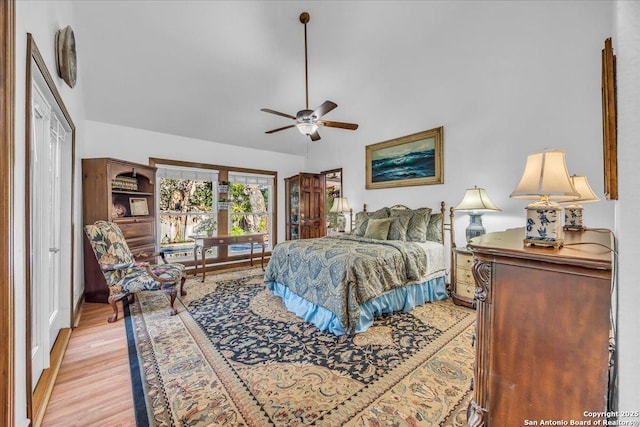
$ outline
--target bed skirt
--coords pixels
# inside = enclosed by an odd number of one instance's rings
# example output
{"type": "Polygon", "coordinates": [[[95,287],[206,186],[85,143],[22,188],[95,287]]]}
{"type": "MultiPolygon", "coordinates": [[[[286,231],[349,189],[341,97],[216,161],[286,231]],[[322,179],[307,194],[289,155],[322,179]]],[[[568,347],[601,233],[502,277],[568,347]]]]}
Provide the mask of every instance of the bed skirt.
{"type": "MultiPolygon", "coordinates": [[[[355,329],[356,333],[364,332],[372,325],[375,318],[398,311],[408,312],[415,307],[430,301],[442,300],[448,298],[445,276],[441,276],[420,284],[405,286],[386,293],[365,303],[360,305],[360,316],[355,329]]],[[[326,309],[310,302],[295,294],[282,284],[275,282],[266,282],[268,288],[277,296],[281,297],[288,310],[294,313],[306,321],[312,323],[322,331],[328,331],[336,335],[342,335],[347,333],[337,315],[326,309]]]]}

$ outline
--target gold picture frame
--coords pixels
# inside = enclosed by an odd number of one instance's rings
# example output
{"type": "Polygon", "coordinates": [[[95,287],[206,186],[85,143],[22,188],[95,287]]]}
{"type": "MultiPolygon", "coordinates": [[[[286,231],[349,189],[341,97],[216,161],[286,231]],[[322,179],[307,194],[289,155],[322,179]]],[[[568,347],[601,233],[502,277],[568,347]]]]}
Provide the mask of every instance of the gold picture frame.
{"type": "Polygon", "coordinates": [[[443,184],[443,126],[436,128],[366,146],[366,189],[390,188],[408,186],[439,184],[443,184]]]}
{"type": "Polygon", "coordinates": [[[136,198],[132,197],[129,198],[130,208],[130,212],[131,216],[145,216],[149,215],[147,200],[146,198],[136,198]]]}
{"type": "Polygon", "coordinates": [[[603,126],[603,150],[604,172],[604,192],[608,200],[618,200],[617,163],[617,109],[616,105],[617,101],[616,86],[616,60],[613,50],[611,37],[605,40],[605,46],[602,52],[602,92],[603,126]]]}

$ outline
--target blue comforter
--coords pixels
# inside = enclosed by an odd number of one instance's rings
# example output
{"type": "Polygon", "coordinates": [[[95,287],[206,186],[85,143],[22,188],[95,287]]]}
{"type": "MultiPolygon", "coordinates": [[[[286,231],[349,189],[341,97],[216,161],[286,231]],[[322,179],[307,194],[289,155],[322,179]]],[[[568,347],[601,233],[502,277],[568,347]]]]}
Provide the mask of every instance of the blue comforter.
{"type": "Polygon", "coordinates": [[[360,305],[394,289],[410,284],[424,283],[427,270],[425,253],[419,245],[404,241],[384,241],[351,236],[329,236],[321,238],[280,242],[274,249],[269,263],[266,269],[264,281],[270,284],[278,283],[285,286],[298,296],[335,314],[349,333],[353,333],[360,315],[360,305]]]}

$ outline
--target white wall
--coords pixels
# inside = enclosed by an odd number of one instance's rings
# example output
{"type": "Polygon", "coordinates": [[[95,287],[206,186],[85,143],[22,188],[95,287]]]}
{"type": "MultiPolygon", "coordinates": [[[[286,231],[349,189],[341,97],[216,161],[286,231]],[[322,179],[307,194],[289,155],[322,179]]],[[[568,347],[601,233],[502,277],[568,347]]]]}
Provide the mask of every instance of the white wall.
{"type": "MultiPolygon", "coordinates": [[[[474,186],[484,187],[493,201],[503,212],[483,215],[483,222],[488,231],[524,226],[526,201],[508,198],[521,177],[528,154],[555,148],[565,150],[569,173],[586,175],[602,202],[585,204],[585,224],[591,227],[614,228],[614,203],[603,199],[603,178],[600,78],[601,51],[604,41],[612,32],[612,3],[595,1],[519,2],[478,2],[413,2],[400,8],[389,2],[380,2],[365,9],[387,9],[381,15],[387,19],[405,21],[406,34],[403,38],[391,37],[384,31],[368,35],[366,48],[374,48],[381,62],[372,65],[370,75],[351,79],[348,84],[357,88],[358,98],[340,100],[339,107],[326,119],[358,122],[360,126],[356,132],[321,128],[322,141],[309,145],[307,169],[314,171],[343,167],[345,192],[352,207],[359,210],[365,202],[372,209],[397,203],[415,207],[427,205],[435,208],[442,199],[451,207],[461,200],[465,190],[474,186]],[[365,146],[433,128],[444,125],[444,184],[390,189],[365,190],[365,146]],[[369,116],[357,115],[364,105],[376,104],[376,114],[369,116]]],[[[458,245],[464,244],[468,216],[458,213],[456,223],[458,245]]]]}
{"type": "Polygon", "coordinates": [[[304,157],[250,149],[143,130],[91,121],[86,121],[86,141],[84,158],[107,157],[147,164],[150,157],[237,167],[275,171],[278,173],[278,241],[283,241],[285,236],[284,193],[284,179],[301,171],[304,164],[304,157]]]}
{"type": "MultiPolygon", "coordinates": [[[[84,138],[84,107],[82,97],[82,69],[80,60],[78,71],[78,80],[74,89],[70,88],[57,76],[54,49],[55,34],[59,29],[69,25],[74,26],[71,2],[36,2],[16,1],[16,85],[15,92],[16,102],[15,115],[14,218],[15,248],[14,252],[15,318],[15,395],[16,403],[15,414],[16,426],[27,425],[26,410],[25,365],[27,357],[25,347],[25,294],[26,290],[25,265],[25,240],[24,229],[25,207],[24,202],[25,186],[25,151],[26,59],[27,33],[31,33],[53,79],[76,128],[77,151],[82,152],[82,142],[84,138]]],[[[81,259],[82,254],[81,215],[81,205],[76,202],[73,217],[75,228],[75,260],[81,259]]],[[[76,296],[80,296],[82,275],[81,264],[74,263],[74,291],[76,296]]],[[[80,163],[76,160],[76,178],[75,199],[79,200],[81,185],[80,163]]],[[[81,42],[77,47],[81,53],[82,47],[81,42]]]]}
{"type": "MultiPolygon", "coordinates": [[[[341,99],[326,95],[341,106],[327,119],[358,122],[361,128],[354,132],[336,129],[321,129],[322,141],[308,144],[305,158],[234,147],[89,121],[85,124],[82,100],[82,35],[78,33],[78,84],[71,90],[56,76],[53,43],[56,30],[74,22],[70,2],[16,2],[16,123],[15,208],[16,406],[17,426],[26,424],[24,322],[24,203],[24,107],[26,32],[32,33],[77,127],[77,158],[109,156],[146,164],[148,156],[279,171],[279,204],[284,200],[282,179],[297,172],[343,168],[345,193],[355,209],[367,202],[371,208],[400,203],[415,207],[446,201],[450,206],[460,201],[465,189],[474,185],[485,187],[502,212],[483,216],[488,232],[523,225],[525,203],[508,197],[520,178],[527,154],[547,148],[566,149],[569,172],[587,175],[594,190],[603,199],[600,81],[600,52],[605,38],[612,35],[612,2],[410,2],[411,7],[397,8],[390,2],[372,2],[355,16],[353,35],[364,25],[370,25],[369,14],[389,7],[389,12],[377,15],[406,22],[406,38],[399,40],[383,31],[362,40],[363,49],[376,49],[379,61],[370,65],[371,75],[350,77],[347,84],[358,86],[359,98],[341,99]],[[364,190],[364,146],[443,125],[444,129],[445,184],[394,189],[364,190]],[[380,105],[375,116],[358,114],[364,104],[380,105]]],[[[640,323],[634,264],[638,258],[640,236],[633,215],[638,206],[637,173],[638,145],[638,77],[640,71],[639,3],[620,1],[616,3],[618,71],[620,114],[620,200],[617,205],[618,224],[614,222],[614,202],[604,201],[586,205],[585,223],[592,227],[615,228],[620,240],[620,321],[621,409],[639,410],[636,388],[640,378],[637,356],[640,350],[637,328],[640,323]]],[[[76,286],[82,281],[80,162],[76,167],[76,286]]],[[[467,217],[461,214],[456,222],[458,244],[463,244],[467,217]]],[[[278,229],[282,240],[285,218],[280,210],[278,229]]],[[[344,76],[336,74],[334,86],[344,76]]],[[[353,61],[362,60],[354,51],[353,61]]],[[[347,7],[345,1],[334,7],[347,7]]]]}
{"type": "Polygon", "coordinates": [[[616,232],[619,242],[619,256],[618,291],[619,311],[618,318],[619,384],[620,410],[636,411],[640,410],[640,394],[637,387],[640,382],[640,333],[638,329],[640,325],[640,299],[637,287],[638,277],[636,264],[640,258],[640,232],[637,213],[640,206],[640,192],[638,188],[638,162],[640,158],[640,146],[637,139],[640,134],[640,28],[640,2],[628,1],[617,1],[615,11],[616,33],[613,39],[614,52],[617,59],[618,130],[619,200],[617,204],[617,217],[616,232]]]}

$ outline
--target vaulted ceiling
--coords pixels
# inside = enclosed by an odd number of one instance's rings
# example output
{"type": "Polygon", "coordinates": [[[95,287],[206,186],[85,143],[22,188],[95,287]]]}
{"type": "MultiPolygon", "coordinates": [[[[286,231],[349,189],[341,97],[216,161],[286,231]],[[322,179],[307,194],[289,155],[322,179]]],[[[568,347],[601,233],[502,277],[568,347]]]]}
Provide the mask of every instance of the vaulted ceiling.
{"type": "MultiPolygon", "coordinates": [[[[311,19],[307,27],[309,56],[309,106],[312,110],[326,100],[334,101],[339,107],[324,117],[329,120],[359,123],[361,128],[385,115],[393,120],[391,105],[411,93],[411,82],[419,78],[421,70],[413,69],[416,56],[431,55],[427,52],[436,45],[438,29],[442,24],[439,9],[450,7],[441,2],[234,1],[78,1],[73,4],[78,61],[78,83],[84,93],[86,119],[222,143],[302,155],[309,140],[294,128],[269,135],[265,131],[292,124],[292,120],[262,112],[260,108],[268,108],[294,115],[305,106],[304,64],[304,27],[299,20],[300,12],[309,11],[311,19]]],[[[321,128],[322,141],[338,138],[346,143],[361,131],[321,128]]]]}

